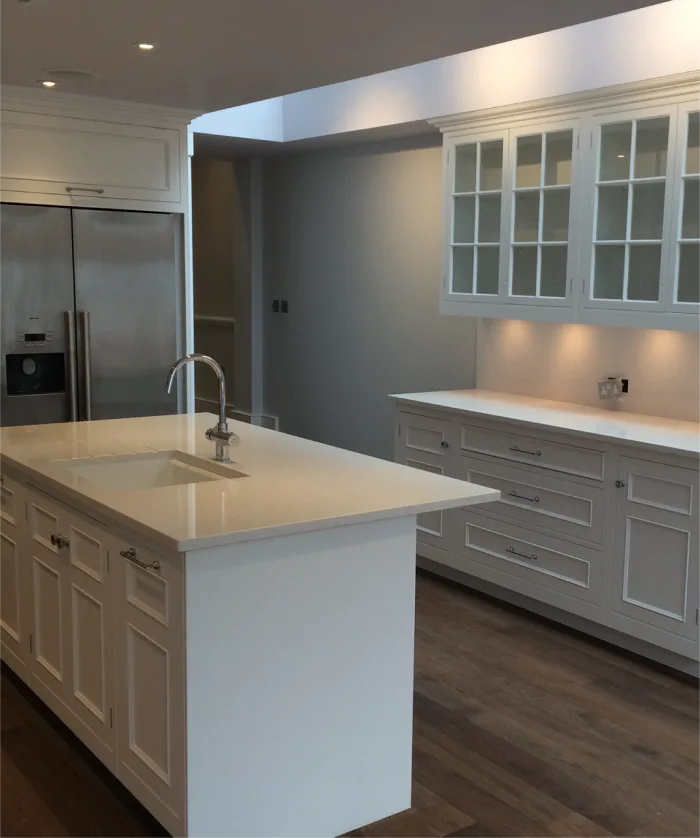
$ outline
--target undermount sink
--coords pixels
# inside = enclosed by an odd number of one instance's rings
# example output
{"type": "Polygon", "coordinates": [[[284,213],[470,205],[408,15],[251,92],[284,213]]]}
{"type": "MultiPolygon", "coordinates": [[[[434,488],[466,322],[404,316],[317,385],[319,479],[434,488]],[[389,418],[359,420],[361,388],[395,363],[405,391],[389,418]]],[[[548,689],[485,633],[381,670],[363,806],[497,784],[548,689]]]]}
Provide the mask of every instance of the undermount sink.
{"type": "Polygon", "coordinates": [[[90,482],[103,485],[108,488],[121,491],[143,490],[227,479],[246,477],[247,475],[231,468],[177,451],[165,451],[80,459],[60,463],[63,469],[90,482]]]}

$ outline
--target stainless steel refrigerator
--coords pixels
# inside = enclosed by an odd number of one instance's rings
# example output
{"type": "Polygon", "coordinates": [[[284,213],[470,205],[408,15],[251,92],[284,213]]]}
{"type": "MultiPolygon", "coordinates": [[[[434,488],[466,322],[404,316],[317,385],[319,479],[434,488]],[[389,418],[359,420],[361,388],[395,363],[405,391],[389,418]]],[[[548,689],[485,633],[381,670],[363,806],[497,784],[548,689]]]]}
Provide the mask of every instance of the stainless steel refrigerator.
{"type": "Polygon", "coordinates": [[[163,389],[167,371],[180,352],[180,301],[182,268],[180,216],[166,214],[3,204],[1,210],[0,244],[1,262],[0,287],[2,356],[0,421],[4,426],[166,414],[178,411],[177,393],[168,396],[163,389]]]}

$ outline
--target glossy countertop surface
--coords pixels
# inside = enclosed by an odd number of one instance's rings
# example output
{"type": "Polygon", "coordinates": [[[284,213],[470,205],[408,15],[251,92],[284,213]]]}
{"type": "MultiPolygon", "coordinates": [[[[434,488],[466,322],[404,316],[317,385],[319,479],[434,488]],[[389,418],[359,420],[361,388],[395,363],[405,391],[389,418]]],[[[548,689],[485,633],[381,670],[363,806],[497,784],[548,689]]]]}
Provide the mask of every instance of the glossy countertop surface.
{"type": "Polygon", "coordinates": [[[691,422],[626,412],[622,410],[600,408],[474,389],[392,395],[394,401],[411,405],[471,414],[476,416],[559,431],[588,435],[605,440],[613,440],[679,454],[697,455],[700,451],[700,424],[691,422]]]}
{"type": "Polygon", "coordinates": [[[248,476],[143,490],[117,491],[65,470],[65,460],[175,450],[206,459],[212,458],[215,444],[205,439],[205,430],[217,422],[211,413],[3,428],[0,432],[0,454],[4,466],[27,478],[32,484],[97,517],[106,511],[110,521],[143,533],[164,547],[183,551],[395,517],[495,500],[500,496],[497,491],[235,421],[228,424],[240,439],[231,449],[231,468],[248,476]]]}

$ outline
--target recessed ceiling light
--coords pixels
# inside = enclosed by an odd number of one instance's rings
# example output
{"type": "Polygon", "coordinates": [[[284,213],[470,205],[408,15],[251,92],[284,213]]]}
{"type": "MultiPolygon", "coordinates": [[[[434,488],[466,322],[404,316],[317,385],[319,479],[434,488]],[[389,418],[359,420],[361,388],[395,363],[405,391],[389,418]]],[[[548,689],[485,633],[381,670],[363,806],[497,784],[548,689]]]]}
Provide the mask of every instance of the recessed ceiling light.
{"type": "Polygon", "coordinates": [[[153,51],[157,49],[157,45],[149,42],[134,42],[134,47],[141,51],[148,52],[153,51]]]}
{"type": "Polygon", "coordinates": [[[37,83],[47,88],[52,88],[56,86],[57,82],[50,80],[41,80],[37,83]]]}

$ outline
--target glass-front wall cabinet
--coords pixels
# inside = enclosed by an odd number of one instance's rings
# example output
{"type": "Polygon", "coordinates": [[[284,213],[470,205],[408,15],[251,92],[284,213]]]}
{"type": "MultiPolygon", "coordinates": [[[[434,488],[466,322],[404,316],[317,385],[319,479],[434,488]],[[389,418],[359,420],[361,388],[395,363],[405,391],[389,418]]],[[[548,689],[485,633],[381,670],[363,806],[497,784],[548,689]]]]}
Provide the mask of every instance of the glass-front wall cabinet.
{"type": "MultiPolygon", "coordinates": [[[[523,109],[500,125],[490,117],[490,131],[476,132],[452,120],[445,130],[447,243],[441,311],[476,316],[592,323],[697,331],[700,320],[700,111],[697,93],[690,97],[686,81],[683,95],[655,96],[653,106],[645,106],[642,97],[606,100],[605,110],[594,110],[595,100],[577,109],[569,104],[565,118],[557,118],[554,105],[547,121],[528,119],[523,109]]],[[[548,111],[533,109],[533,117],[548,111]]]]}
{"type": "Polygon", "coordinates": [[[450,202],[448,295],[452,300],[483,304],[513,303],[566,305],[570,294],[569,268],[570,206],[574,167],[575,128],[569,123],[544,128],[539,126],[509,130],[492,135],[471,136],[457,142],[451,150],[448,172],[451,189],[450,202]]]}

